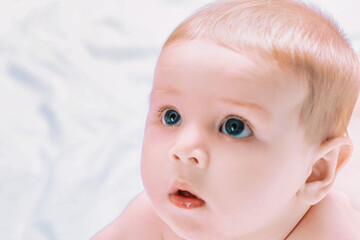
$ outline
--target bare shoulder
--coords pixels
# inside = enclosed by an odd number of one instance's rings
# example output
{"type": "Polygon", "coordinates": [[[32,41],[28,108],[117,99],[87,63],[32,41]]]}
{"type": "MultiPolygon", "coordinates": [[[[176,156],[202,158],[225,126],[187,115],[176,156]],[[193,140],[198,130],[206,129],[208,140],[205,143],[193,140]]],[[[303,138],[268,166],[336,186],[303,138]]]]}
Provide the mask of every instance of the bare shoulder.
{"type": "Polygon", "coordinates": [[[310,208],[293,232],[293,233],[289,239],[302,239],[335,240],[360,240],[360,212],[353,208],[350,201],[347,196],[340,192],[336,191],[333,191],[320,202],[310,208]]]}
{"type": "Polygon", "coordinates": [[[140,239],[159,240],[163,239],[161,231],[161,221],[153,210],[145,193],[142,192],[132,200],[120,216],[111,223],[91,239],[94,240],[113,240],[118,239],[127,240],[140,239]]]}

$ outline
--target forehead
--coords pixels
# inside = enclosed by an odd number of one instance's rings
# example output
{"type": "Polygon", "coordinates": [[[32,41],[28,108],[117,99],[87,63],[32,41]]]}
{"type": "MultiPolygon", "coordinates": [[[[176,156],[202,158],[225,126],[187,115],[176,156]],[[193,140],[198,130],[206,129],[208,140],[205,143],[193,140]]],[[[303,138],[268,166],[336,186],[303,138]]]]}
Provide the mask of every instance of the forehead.
{"type": "MultiPolygon", "coordinates": [[[[253,61],[246,57],[227,48],[220,46],[209,41],[201,40],[194,40],[187,42],[178,42],[164,48],[162,53],[159,59],[155,75],[155,86],[157,83],[158,77],[169,72],[176,73],[178,69],[180,71],[186,69],[188,74],[192,74],[195,78],[198,74],[206,73],[213,78],[207,80],[217,79],[217,81],[234,80],[237,78],[250,78],[259,73],[259,69],[253,71],[256,66],[253,61]]],[[[192,84],[196,84],[195,80],[192,84]]]]}
{"type": "Polygon", "coordinates": [[[153,92],[162,92],[170,91],[187,93],[188,95],[198,99],[203,95],[213,99],[222,98],[227,98],[231,100],[241,100],[256,103],[268,109],[275,108],[274,102],[283,102],[285,97],[288,104],[296,104],[302,101],[305,95],[305,91],[300,91],[300,81],[296,80],[293,76],[282,71],[276,65],[264,62],[254,61],[255,57],[253,57],[248,53],[241,54],[207,40],[193,40],[188,42],[175,43],[164,48],[160,56],[155,73],[153,92]]]}

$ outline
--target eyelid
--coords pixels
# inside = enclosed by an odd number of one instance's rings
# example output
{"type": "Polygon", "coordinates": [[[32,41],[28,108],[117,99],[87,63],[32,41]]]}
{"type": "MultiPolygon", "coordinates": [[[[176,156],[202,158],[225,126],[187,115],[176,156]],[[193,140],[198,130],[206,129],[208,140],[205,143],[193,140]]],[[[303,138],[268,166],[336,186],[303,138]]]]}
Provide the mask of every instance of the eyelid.
{"type": "Polygon", "coordinates": [[[255,129],[251,123],[246,119],[238,115],[234,114],[229,114],[231,115],[226,116],[222,122],[220,126],[223,126],[221,125],[225,124],[226,121],[231,118],[237,118],[244,122],[246,126],[247,125],[249,127],[252,133],[253,136],[254,134],[254,129],[255,129]]]}
{"type": "MultiPolygon", "coordinates": [[[[231,115],[227,115],[221,123],[220,126],[222,126],[228,119],[233,118],[237,118],[244,122],[250,129],[252,133],[252,137],[254,134],[254,129],[255,129],[251,123],[246,119],[245,118],[240,116],[236,114],[229,114],[231,115]]],[[[171,109],[176,111],[179,112],[177,108],[173,106],[169,105],[161,105],[156,111],[157,114],[156,114],[158,118],[162,118],[163,113],[167,110],[171,109]]]]}
{"type": "Polygon", "coordinates": [[[170,108],[168,105],[162,105],[164,106],[160,106],[156,111],[158,117],[161,117],[162,113],[166,110],[170,108]]]}
{"type": "Polygon", "coordinates": [[[159,107],[158,107],[156,111],[156,114],[158,118],[161,118],[163,113],[167,110],[171,110],[170,109],[177,111],[175,112],[179,112],[178,109],[173,106],[169,105],[163,105],[159,107]]]}

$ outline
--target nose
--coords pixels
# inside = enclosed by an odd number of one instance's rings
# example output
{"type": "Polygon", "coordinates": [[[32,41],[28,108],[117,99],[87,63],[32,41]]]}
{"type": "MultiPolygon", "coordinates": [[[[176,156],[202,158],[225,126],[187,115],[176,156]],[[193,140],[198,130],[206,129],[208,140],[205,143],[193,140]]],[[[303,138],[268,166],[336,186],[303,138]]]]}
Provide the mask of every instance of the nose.
{"type": "Polygon", "coordinates": [[[206,137],[203,131],[196,127],[189,127],[186,129],[184,128],[180,130],[175,143],[170,149],[169,153],[171,161],[180,162],[184,164],[192,164],[198,168],[203,169],[207,167],[209,163],[209,154],[206,147],[206,137]]]}

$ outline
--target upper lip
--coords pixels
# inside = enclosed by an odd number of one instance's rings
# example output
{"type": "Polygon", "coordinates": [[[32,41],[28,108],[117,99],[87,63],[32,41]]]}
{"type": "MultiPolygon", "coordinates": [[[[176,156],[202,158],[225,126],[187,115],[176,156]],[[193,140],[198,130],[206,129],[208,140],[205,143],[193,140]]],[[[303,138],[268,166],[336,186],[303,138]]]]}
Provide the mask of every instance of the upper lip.
{"type": "Polygon", "coordinates": [[[196,191],[195,191],[191,185],[186,182],[182,181],[175,181],[172,186],[170,190],[170,194],[176,194],[179,190],[183,191],[187,191],[199,198],[200,198],[196,191]]]}

